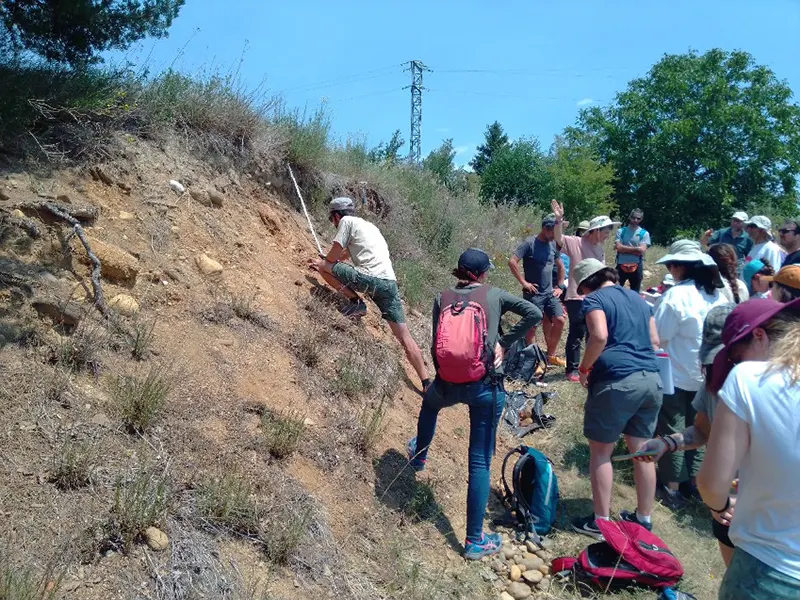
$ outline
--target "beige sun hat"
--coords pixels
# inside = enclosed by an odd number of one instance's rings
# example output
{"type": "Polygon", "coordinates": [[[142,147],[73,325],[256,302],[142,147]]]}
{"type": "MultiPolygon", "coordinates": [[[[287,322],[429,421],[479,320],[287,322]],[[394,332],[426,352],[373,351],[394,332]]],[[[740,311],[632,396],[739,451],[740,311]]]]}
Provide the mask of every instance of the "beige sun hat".
{"type": "Polygon", "coordinates": [[[593,258],[588,258],[579,262],[573,269],[575,279],[578,289],[584,281],[593,275],[608,267],[602,262],[593,258]]]}
{"type": "Polygon", "coordinates": [[[593,230],[608,227],[618,226],[621,225],[621,222],[613,221],[607,216],[598,216],[589,221],[587,229],[587,233],[593,230]]]}

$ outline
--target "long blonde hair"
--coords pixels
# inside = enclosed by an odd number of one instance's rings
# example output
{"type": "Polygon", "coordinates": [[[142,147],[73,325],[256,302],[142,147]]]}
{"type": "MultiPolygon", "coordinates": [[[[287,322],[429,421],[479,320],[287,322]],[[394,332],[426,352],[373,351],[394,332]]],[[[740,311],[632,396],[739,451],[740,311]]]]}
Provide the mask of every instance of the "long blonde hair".
{"type": "Polygon", "coordinates": [[[762,326],[773,345],[769,361],[771,370],[786,370],[791,386],[800,383],[800,310],[796,309],[782,311],[762,326]]]}

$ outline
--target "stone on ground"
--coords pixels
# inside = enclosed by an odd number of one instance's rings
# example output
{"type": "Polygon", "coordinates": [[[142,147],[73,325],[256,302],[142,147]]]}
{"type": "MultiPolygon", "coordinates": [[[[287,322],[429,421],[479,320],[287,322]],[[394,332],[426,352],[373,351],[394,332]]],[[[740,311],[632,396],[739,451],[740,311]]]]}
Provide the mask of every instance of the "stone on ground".
{"type": "Polygon", "coordinates": [[[157,551],[165,550],[168,546],[169,541],[167,535],[159,529],[151,526],[144,531],[144,538],[147,544],[152,550],[157,551]]]}
{"type": "Polygon", "coordinates": [[[509,578],[513,581],[519,581],[522,576],[522,571],[518,565],[512,565],[509,572],[509,578]]]}
{"type": "Polygon", "coordinates": [[[125,294],[120,294],[113,297],[109,302],[109,307],[115,310],[124,317],[133,317],[139,310],[139,304],[132,296],[125,294]]]}
{"type": "Polygon", "coordinates": [[[223,269],[222,265],[216,261],[210,258],[205,254],[201,254],[196,257],[196,261],[198,268],[203,275],[212,275],[221,273],[223,269]]]}
{"type": "Polygon", "coordinates": [[[514,598],[514,600],[523,600],[530,597],[532,595],[532,591],[530,587],[526,584],[521,582],[512,582],[507,588],[506,592],[514,598]]]}
{"type": "Polygon", "coordinates": [[[536,583],[540,582],[543,578],[543,574],[538,570],[529,570],[522,574],[522,576],[527,582],[532,583],[536,583]]]}
{"type": "MultiPolygon", "coordinates": [[[[101,275],[104,279],[130,287],[134,285],[139,272],[138,260],[131,254],[116,246],[87,236],[87,240],[92,250],[101,263],[101,275]]],[[[74,238],[72,243],[76,254],[80,261],[87,265],[91,265],[91,261],[80,241],[74,238]]]]}

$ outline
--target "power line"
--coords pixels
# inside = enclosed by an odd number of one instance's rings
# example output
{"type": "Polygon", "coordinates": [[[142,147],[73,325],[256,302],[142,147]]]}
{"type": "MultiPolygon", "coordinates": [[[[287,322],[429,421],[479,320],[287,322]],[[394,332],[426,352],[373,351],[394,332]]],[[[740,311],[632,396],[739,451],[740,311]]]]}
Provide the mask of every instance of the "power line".
{"type": "Polygon", "coordinates": [[[358,74],[353,74],[293,87],[282,90],[284,92],[309,91],[320,88],[348,84],[387,76],[393,74],[392,72],[398,72],[401,65],[390,66],[363,72],[358,74]]]}

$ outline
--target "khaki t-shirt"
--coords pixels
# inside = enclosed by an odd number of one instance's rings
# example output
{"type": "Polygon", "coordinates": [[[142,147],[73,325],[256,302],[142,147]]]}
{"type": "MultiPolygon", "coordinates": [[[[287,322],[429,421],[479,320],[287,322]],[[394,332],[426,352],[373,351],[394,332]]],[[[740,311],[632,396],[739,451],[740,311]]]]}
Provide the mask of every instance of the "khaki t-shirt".
{"type": "Polygon", "coordinates": [[[565,300],[582,299],[584,298],[577,293],[577,282],[574,278],[575,270],[575,266],[582,260],[589,258],[594,258],[605,263],[604,254],[604,244],[591,244],[585,237],[569,236],[563,236],[563,252],[567,254],[570,260],[570,268],[568,284],[565,300]]]}
{"type": "Polygon", "coordinates": [[[396,277],[391,262],[387,243],[378,228],[373,224],[361,218],[352,216],[345,216],[340,221],[337,233],[333,241],[338,243],[345,249],[349,251],[354,267],[363,274],[382,279],[395,281],[396,277]]]}

